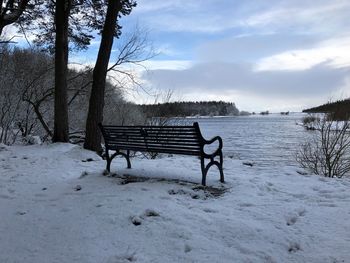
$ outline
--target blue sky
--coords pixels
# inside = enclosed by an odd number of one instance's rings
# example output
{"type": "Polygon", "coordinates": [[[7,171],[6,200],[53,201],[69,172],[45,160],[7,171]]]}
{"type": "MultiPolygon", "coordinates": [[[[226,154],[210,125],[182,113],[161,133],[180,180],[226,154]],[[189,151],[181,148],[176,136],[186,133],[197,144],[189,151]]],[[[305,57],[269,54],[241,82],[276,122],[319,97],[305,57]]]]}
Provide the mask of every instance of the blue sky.
{"type": "Polygon", "coordinates": [[[350,12],[350,1],[346,0],[283,0],[260,0],[238,1],[210,0],[194,1],[174,0],[170,1],[154,0],[139,0],[138,5],[130,16],[121,20],[125,31],[130,30],[136,23],[149,31],[149,37],[160,54],[147,64],[149,68],[148,72],[140,75],[145,84],[154,89],[174,91],[174,99],[195,100],[220,99],[235,102],[240,109],[253,111],[266,110],[274,111],[285,110],[299,110],[303,108],[350,95],[350,21],[347,16],[350,12]]]}
{"type": "MultiPolygon", "coordinates": [[[[124,37],[138,25],[141,29],[148,31],[148,37],[158,55],[145,63],[147,71],[141,67],[133,69],[146,90],[157,92],[173,91],[173,100],[222,100],[235,102],[240,110],[256,111],[267,110],[278,112],[284,110],[299,111],[307,107],[350,96],[350,0],[203,0],[199,1],[189,0],[137,0],[138,5],[128,17],[123,17],[120,22],[123,26],[124,37]]],[[[71,61],[81,61],[85,63],[94,63],[98,46],[97,38],[87,52],[71,54],[71,61]]],[[[152,102],[152,99],[140,90],[136,93],[128,93],[128,98],[135,102],[152,102]]],[[[115,42],[115,50],[122,39],[115,42]]]]}

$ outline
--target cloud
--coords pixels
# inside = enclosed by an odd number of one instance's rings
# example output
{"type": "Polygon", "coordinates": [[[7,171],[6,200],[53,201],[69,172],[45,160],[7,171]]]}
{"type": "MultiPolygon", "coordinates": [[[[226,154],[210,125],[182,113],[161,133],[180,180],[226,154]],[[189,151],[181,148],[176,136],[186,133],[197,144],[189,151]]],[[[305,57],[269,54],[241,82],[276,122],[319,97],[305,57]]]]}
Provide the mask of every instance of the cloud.
{"type": "MultiPolygon", "coordinates": [[[[234,99],[240,97],[246,100],[244,103],[249,103],[249,97],[265,101],[260,106],[273,106],[270,101],[287,101],[291,104],[299,105],[298,100],[302,100],[305,104],[308,99],[310,102],[328,98],[331,92],[336,92],[339,88],[344,87],[346,78],[350,72],[349,68],[332,68],[322,64],[303,71],[254,71],[254,64],[239,64],[220,62],[212,62],[210,63],[198,63],[189,68],[182,70],[153,70],[148,74],[144,74],[143,77],[151,86],[167,89],[172,89],[182,93],[187,98],[192,100],[205,99],[203,98],[213,99],[213,97],[220,98],[234,99]]],[[[282,108],[281,104],[276,107],[282,108]]]]}
{"type": "Polygon", "coordinates": [[[135,8],[135,14],[146,24],[151,28],[161,31],[211,33],[217,33],[232,30],[242,33],[264,32],[265,33],[280,33],[288,31],[296,31],[300,33],[320,32],[327,34],[337,34],[339,31],[348,30],[350,23],[348,19],[348,15],[350,11],[350,2],[346,0],[318,0],[317,2],[309,0],[299,0],[287,1],[279,0],[261,1],[257,0],[243,1],[210,0],[194,1],[176,0],[172,1],[150,0],[152,1],[139,0],[137,8],[135,8]]]}
{"type": "Polygon", "coordinates": [[[221,32],[237,24],[237,17],[239,14],[239,3],[231,4],[233,3],[223,0],[210,0],[194,1],[178,0],[170,1],[152,0],[150,1],[140,0],[134,14],[147,26],[160,32],[193,32],[210,33],[221,32]]]}
{"type": "Polygon", "coordinates": [[[147,60],[149,61],[145,61],[141,64],[148,70],[183,70],[189,68],[193,63],[192,61],[188,60],[147,60]]]}
{"type": "Polygon", "coordinates": [[[269,5],[250,13],[248,17],[241,17],[239,23],[239,27],[245,28],[245,30],[249,32],[270,33],[290,33],[307,34],[328,36],[336,36],[349,30],[350,24],[348,17],[350,10],[350,2],[346,0],[333,0],[335,1],[322,0],[314,1],[306,0],[278,1],[268,2],[269,5]]]}
{"type": "Polygon", "coordinates": [[[137,6],[133,11],[133,13],[140,13],[144,15],[144,14],[157,12],[161,13],[162,12],[176,11],[180,10],[183,11],[183,10],[196,8],[197,6],[201,6],[197,3],[192,1],[182,0],[174,0],[170,1],[158,0],[138,0],[137,2],[137,6]]]}
{"type": "Polygon", "coordinates": [[[320,37],[300,34],[255,34],[253,35],[244,35],[236,37],[228,37],[218,40],[207,42],[200,45],[197,49],[197,59],[201,61],[232,61],[230,62],[239,61],[250,61],[254,62],[258,59],[265,57],[288,50],[300,48],[311,48],[319,41],[320,37]]]}
{"type": "Polygon", "coordinates": [[[321,63],[326,64],[331,67],[340,68],[350,66],[350,37],[343,37],[320,42],[316,45],[308,49],[290,50],[261,59],[257,64],[256,69],[258,71],[266,71],[273,70],[271,71],[286,70],[304,70],[309,69],[321,63]]]}

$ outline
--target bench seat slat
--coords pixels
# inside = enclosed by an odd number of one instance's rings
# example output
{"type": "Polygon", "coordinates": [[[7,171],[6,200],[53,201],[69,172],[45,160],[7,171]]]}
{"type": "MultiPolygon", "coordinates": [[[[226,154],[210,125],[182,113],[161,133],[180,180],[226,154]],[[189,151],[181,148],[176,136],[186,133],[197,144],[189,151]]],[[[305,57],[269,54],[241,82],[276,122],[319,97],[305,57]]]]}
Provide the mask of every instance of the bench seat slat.
{"type": "Polygon", "coordinates": [[[189,136],[195,136],[196,134],[196,132],[191,131],[187,132],[183,132],[163,131],[155,132],[151,131],[147,131],[144,133],[143,134],[140,130],[136,131],[112,131],[106,130],[106,133],[110,135],[131,135],[146,136],[144,137],[151,136],[172,136],[170,135],[177,136],[184,136],[182,135],[189,136]]]}
{"type": "MultiPolygon", "coordinates": [[[[200,152],[198,151],[193,150],[193,151],[177,149],[163,148],[143,148],[139,147],[123,146],[118,146],[118,150],[127,150],[143,152],[155,152],[160,153],[179,154],[188,155],[199,156],[200,152]]],[[[112,147],[111,149],[113,149],[112,147]]]]}
{"type": "Polygon", "coordinates": [[[142,141],[153,142],[157,142],[162,143],[160,142],[168,143],[172,142],[177,143],[192,143],[199,144],[199,142],[197,138],[188,138],[168,137],[145,137],[147,138],[141,137],[132,137],[112,136],[107,136],[106,139],[108,141],[142,141]]]}
{"type": "Polygon", "coordinates": [[[166,136],[162,135],[156,136],[150,136],[132,135],[116,135],[106,134],[106,138],[107,140],[116,138],[120,138],[126,140],[140,139],[145,140],[145,139],[154,140],[177,140],[183,140],[194,141],[198,141],[198,138],[192,135],[187,136],[181,135],[183,136],[166,136]]]}
{"type": "Polygon", "coordinates": [[[157,145],[161,145],[165,146],[169,145],[169,146],[173,145],[182,146],[187,146],[200,147],[200,144],[197,142],[193,142],[175,141],[164,141],[146,140],[148,141],[142,140],[130,140],[128,141],[120,139],[112,139],[107,141],[110,144],[140,144],[157,145]]]}
{"type": "Polygon", "coordinates": [[[119,129],[125,130],[132,129],[142,129],[159,130],[194,130],[193,126],[136,126],[138,125],[132,126],[119,126],[107,125],[103,125],[103,128],[106,129],[114,130],[119,129]]]}
{"type": "Polygon", "coordinates": [[[157,136],[165,136],[169,137],[174,136],[172,137],[181,136],[190,136],[195,137],[197,134],[194,132],[146,132],[136,131],[118,132],[114,132],[108,131],[106,132],[108,135],[125,136],[140,136],[144,137],[157,136]]]}
{"type": "Polygon", "coordinates": [[[136,143],[117,143],[109,142],[108,145],[110,149],[115,148],[117,149],[121,147],[121,146],[126,147],[138,147],[148,149],[155,148],[159,148],[166,149],[164,148],[171,149],[177,149],[193,151],[199,151],[200,149],[200,147],[196,146],[192,146],[174,145],[166,145],[154,144],[136,143]]]}
{"type": "Polygon", "coordinates": [[[175,135],[188,134],[196,134],[196,132],[192,130],[185,131],[181,130],[176,131],[170,130],[160,130],[156,131],[152,130],[123,130],[125,131],[119,130],[109,130],[107,129],[106,131],[111,134],[146,134],[171,134],[175,135]]]}
{"type": "Polygon", "coordinates": [[[162,129],[144,128],[133,128],[121,129],[105,128],[107,130],[119,132],[130,131],[136,131],[145,130],[151,132],[157,132],[161,131],[168,132],[194,132],[196,131],[192,128],[193,129],[173,129],[175,128],[167,129],[162,129]]]}

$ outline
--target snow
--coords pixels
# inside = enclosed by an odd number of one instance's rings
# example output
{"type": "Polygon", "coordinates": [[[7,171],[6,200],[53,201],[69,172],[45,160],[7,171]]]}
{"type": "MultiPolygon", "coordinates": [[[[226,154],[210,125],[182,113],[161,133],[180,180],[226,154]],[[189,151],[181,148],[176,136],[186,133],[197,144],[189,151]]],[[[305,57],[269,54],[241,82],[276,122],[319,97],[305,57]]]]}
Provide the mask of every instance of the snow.
{"type": "Polygon", "coordinates": [[[163,156],[159,159],[150,160],[137,157],[132,159],[132,169],[126,169],[125,159],[116,158],[112,164],[112,171],[118,174],[114,177],[103,176],[105,161],[93,153],[71,144],[27,145],[25,146],[0,146],[0,262],[33,262],[37,263],[56,262],[101,262],[105,263],[130,262],[349,262],[350,240],[350,178],[330,179],[307,174],[295,167],[285,166],[278,169],[260,170],[255,166],[243,165],[241,161],[226,157],[224,161],[225,184],[219,183],[219,172],[212,167],[208,175],[208,189],[200,188],[200,164],[197,158],[185,156],[163,156]]]}

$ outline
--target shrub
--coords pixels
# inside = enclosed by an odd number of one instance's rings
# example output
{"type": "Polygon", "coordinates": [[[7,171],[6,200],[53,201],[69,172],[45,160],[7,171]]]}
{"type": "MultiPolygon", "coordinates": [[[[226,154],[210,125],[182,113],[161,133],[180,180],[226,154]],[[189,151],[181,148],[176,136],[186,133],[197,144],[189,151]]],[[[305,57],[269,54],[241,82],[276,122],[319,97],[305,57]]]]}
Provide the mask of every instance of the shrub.
{"type": "Polygon", "coordinates": [[[315,130],[313,135],[310,140],[302,144],[296,156],[297,162],[304,168],[316,174],[323,175],[327,177],[342,177],[350,172],[350,125],[349,121],[338,121],[330,120],[326,115],[323,118],[314,120],[315,130]]]}
{"type": "Polygon", "coordinates": [[[304,117],[303,117],[302,121],[304,126],[315,123],[320,121],[320,118],[314,115],[308,115],[304,117]]]}

